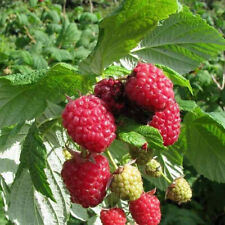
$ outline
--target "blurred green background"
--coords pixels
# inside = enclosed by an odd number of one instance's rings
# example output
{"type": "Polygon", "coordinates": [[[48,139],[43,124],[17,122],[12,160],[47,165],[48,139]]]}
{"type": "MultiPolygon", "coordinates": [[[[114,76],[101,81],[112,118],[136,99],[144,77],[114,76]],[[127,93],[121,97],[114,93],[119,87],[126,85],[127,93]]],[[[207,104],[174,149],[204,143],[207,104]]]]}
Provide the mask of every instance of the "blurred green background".
{"type": "MultiPolygon", "coordinates": [[[[95,46],[98,34],[98,23],[102,18],[119,4],[119,0],[61,0],[37,2],[36,0],[22,1],[1,0],[0,5],[0,75],[5,76],[14,73],[28,73],[36,69],[45,69],[58,62],[65,62],[70,63],[76,66],[79,62],[87,56],[95,46]]],[[[210,181],[197,173],[189,164],[188,160],[184,159],[184,165],[186,178],[192,185],[194,194],[193,199],[190,203],[179,206],[164,200],[164,193],[158,192],[162,205],[162,220],[161,225],[225,225],[225,184],[220,184],[210,181]]],[[[194,93],[193,97],[184,89],[176,88],[176,92],[178,96],[194,100],[206,111],[225,111],[225,90],[224,86],[225,62],[224,52],[213,59],[207,61],[202,64],[194,71],[184,76],[190,80],[194,93]]],[[[182,4],[188,5],[194,13],[198,14],[203,18],[211,25],[215,27],[224,35],[225,33],[225,1],[213,0],[204,1],[182,0],[182,4]]],[[[0,205],[0,225],[11,224],[4,216],[3,203],[1,198],[0,205]]],[[[69,225],[82,223],[74,218],[70,218],[69,225]]],[[[145,180],[145,187],[149,190],[153,186],[145,180]]]]}

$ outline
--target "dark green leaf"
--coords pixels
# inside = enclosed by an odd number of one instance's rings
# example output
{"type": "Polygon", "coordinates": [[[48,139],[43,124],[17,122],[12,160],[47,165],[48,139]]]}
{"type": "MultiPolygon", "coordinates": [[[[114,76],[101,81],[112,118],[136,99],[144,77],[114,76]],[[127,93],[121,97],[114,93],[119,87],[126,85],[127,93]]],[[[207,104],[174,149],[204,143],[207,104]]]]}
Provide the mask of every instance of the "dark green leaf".
{"type": "Polygon", "coordinates": [[[35,123],[34,123],[29,130],[29,132],[23,144],[20,159],[20,163],[17,175],[18,177],[25,168],[29,169],[32,181],[37,191],[50,198],[54,201],[55,201],[51,190],[48,183],[46,174],[44,170],[46,168],[47,162],[47,153],[44,143],[43,145],[43,141],[39,135],[38,130],[35,123]]]}
{"type": "MultiPolygon", "coordinates": [[[[47,73],[41,71],[41,75],[37,73],[34,73],[34,78],[21,78],[21,80],[16,79],[17,75],[13,76],[8,80],[7,76],[0,79],[0,128],[3,127],[8,126],[31,119],[37,116],[45,110],[47,104],[47,100],[57,103],[65,99],[65,94],[77,96],[81,93],[86,93],[91,87],[95,80],[95,76],[84,76],[79,74],[77,70],[73,67],[66,64],[62,63],[56,65],[50,69],[47,73]],[[14,85],[17,84],[22,84],[24,85],[14,85]]],[[[30,76],[27,73],[26,76],[30,76]]]]}

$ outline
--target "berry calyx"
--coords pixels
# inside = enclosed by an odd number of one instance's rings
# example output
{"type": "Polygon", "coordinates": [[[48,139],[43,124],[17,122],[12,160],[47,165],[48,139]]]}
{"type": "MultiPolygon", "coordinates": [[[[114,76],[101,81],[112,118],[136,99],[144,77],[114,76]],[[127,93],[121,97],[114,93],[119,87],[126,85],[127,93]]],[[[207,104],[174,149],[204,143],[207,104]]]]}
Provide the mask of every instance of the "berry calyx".
{"type": "Polygon", "coordinates": [[[129,206],[130,211],[133,218],[139,225],[157,225],[160,223],[161,217],[160,202],[157,197],[153,195],[153,193],[149,192],[151,193],[143,193],[140,198],[134,201],[130,201],[129,206]]]}
{"type": "Polygon", "coordinates": [[[135,167],[127,164],[123,167],[118,168],[118,169],[114,174],[113,179],[111,185],[111,191],[115,193],[117,196],[123,200],[133,200],[138,199],[141,195],[143,191],[143,184],[141,175],[138,169],[138,168],[135,167]]]}
{"type": "Polygon", "coordinates": [[[173,144],[178,140],[180,132],[180,122],[181,122],[179,106],[178,105],[175,101],[176,100],[171,100],[167,107],[162,111],[160,112],[156,112],[152,119],[148,124],[149,125],[154,127],[158,129],[163,138],[164,144],[166,146],[172,145],[173,144]]]}
{"type": "Polygon", "coordinates": [[[99,153],[104,151],[112,142],[116,138],[115,132],[116,128],[113,115],[108,111],[106,103],[104,101],[93,95],[86,95],[88,96],[83,96],[75,100],[71,100],[66,106],[64,111],[62,115],[63,121],[63,126],[67,129],[68,133],[72,138],[76,142],[83,147],[93,152],[99,153]]]}
{"type": "Polygon", "coordinates": [[[160,177],[162,174],[162,169],[160,164],[157,160],[153,159],[152,159],[146,164],[145,169],[145,171],[147,175],[154,177],[160,177]]]}
{"type": "Polygon", "coordinates": [[[64,182],[71,195],[71,201],[74,203],[81,204],[85,208],[94,207],[101,203],[106,194],[106,188],[110,178],[110,171],[109,164],[107,158],[101,155],[93,156],[92,162],[90,158],[82,159],[79,155],[75,155],[72,159],[65,162],[61,174],[64,182]]]}
{"type": "Polygon", "coordinates": [[[187,202],[191,200],[192,196],[192,191],[190,186],[186,180],[182,177],[175,179],[172,184],[168,187],[166,194],[166,198],[176,202],[179,204],[187,202]]]}
{"type": "Polygon", "coordinates": [[[121,81],[113,79],[114,78],[110,78],[108,79],[104,79],[98,82],[95,87],[94,92],[95,95],[105,101],[111,111],[115,113],[119,113],[122,109],[124,107],[123,98],[123,88],[124,90],[123,84],[121,81]]]}
{"type": "Polygon", "coordinates": [[[122,209],[118,208],[114,208],[106,210],[101,210],[100,217],[101,221],[103,225],[125,225],[126,223],[126,215],[124,211],[122,209]]]}
{"type": "Polygon", "coordinates": [[[174,98],[173,84],[164,74],[162,70],[151,64],[143,63],[139,63],[134,69],[130,77],[129,76],[125,86],[125,91],[126,95],[130,100],[134,102],[139,106],[144,108],[150,111],[159,111],[164,109],[168,104],[170,100],[174,98]]]}

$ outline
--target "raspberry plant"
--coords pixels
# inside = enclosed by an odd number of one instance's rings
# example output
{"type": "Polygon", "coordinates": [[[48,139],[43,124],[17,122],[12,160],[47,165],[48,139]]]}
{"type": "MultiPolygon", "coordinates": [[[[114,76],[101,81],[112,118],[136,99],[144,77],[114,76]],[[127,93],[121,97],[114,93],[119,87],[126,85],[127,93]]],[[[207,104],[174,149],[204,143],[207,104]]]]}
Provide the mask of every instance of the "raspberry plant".
{"type": "MultiPolygon", "coordinates": [[[[177,87],[182,88],[193,94],[192,87],[184,74],[194,70],[201,62],[215,56],[225,48],[225,41],[221,34],[199,17],[194,15],[175,0],[166,0],[152,1],[124,0],[118,8],[98,23],[98,41],[90,48],[92,52],[81,60],[72,60],[72,64],[64,63],[53,64],[51,60],[42,67],[35,66],[35,70],[23,70],[19,73],[0,77],[0,131],[1,189],[6,217],[15,224],[28,225],[34,224],[59,225],[67,224],[70,215],[87,224],[109,224],[114,220],[114,224],[133,223],[155,225],[160,224],[161,216],[160,202],[156,191],[149,188],[151,186],[163,191],[167,198],[178,203],[189,202],[192,195],[190,186],[183,177],[183,157],[185,156],[198,173],[213,181],[225,183],[225,141],[225,112],[206,112],[194,102],[187,99],[182,99],[177,94],[177,87]],[[149,176],[146,172],[146,167],[152,159],[158,160],[157,176],[149,176]]],[[[72,55],[75,40],[67,41],[71,33],[64,30],[70,30],[65,16],[62,31],[54,43],[63,49],[67,44],[73,47],[69,50],[72,55]]],[[[46,54],[58,62],[65,51],[58,51],[53,47],[46,54]]],[[[16,24],[12,23],[9,28],[13,29],[16,24]]],[[[79,35],[79,43],[84,40],[79,35]]],[[[26,26],[21,31],[27,32],[26,26]]]]}

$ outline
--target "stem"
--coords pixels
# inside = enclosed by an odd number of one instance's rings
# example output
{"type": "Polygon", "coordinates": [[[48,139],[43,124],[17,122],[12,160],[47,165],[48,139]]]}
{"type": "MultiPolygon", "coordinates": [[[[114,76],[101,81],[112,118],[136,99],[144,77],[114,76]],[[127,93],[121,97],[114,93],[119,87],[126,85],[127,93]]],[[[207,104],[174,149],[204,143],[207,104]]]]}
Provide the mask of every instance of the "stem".
{"type": "Polygon", "coordinates": [[[92,0],[89,0],[90,10],[91,13],[93,13],[93,5],[92,0]]]}
{"type": "Polygon", "coordinates": [[[118,167],[113,158],[109,150],[107,148],[106,153],[106,154],[111,162],[115,170],[119,169],[118,168],[118,167]]]}
{"type": "Polygon", "coordinates": [[[65,18],[66,15],[66,6],[67,0],[64,0],[63,9],[63,14],[65,18]]]}
{"type": "Polygon", "coordinates": [[[162,172],[161,173],[161,174],[166,181],[170,184],[173,182],[162,172]]]}

